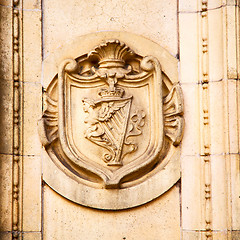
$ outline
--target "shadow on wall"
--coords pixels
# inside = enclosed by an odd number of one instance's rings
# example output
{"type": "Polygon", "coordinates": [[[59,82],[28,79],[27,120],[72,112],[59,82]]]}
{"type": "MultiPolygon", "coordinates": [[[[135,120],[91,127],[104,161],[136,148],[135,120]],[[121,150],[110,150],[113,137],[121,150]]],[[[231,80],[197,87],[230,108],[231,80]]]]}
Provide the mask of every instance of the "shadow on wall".
{"type": "Polygon", "coordinates": [[[12,146],[13,138],[12,140],[13,132],[13,89],[12,66],[12,8],[8,6],[0,6],[0,204],[0,239],[4,238],[5,234],[10,234],[6,232],[11,230],[12,192],[12,146]]]}
{"type": "Polygon", "coordinates": [[[13,94],[12,59],[12,25],[11,27],[12,19],[12,9],[9,7],[0,6],[0,58],[1,56],[0,63],[0,122],[0,154],[12,154],[12,142],[13,120],[12,122],[13,114],[13,94]]]}

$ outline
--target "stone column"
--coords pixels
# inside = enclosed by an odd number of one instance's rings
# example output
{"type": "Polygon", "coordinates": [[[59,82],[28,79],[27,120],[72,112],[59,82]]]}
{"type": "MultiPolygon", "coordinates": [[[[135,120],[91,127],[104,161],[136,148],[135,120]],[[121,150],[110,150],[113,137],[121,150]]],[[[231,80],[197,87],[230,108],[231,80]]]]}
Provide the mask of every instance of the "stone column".
{"type": "Polygon", "coordinates": [[[186,122],[185,135],[183,140],[182,165],[182,233],[183,239],[238,239],[239,220],[238,222],[239,210],[239,99],[239,7],[237,1],[204,1],[179,1],[179,24],[180,46],[180,69],[181,81],[185,99],[185,116],[186,122]]]}

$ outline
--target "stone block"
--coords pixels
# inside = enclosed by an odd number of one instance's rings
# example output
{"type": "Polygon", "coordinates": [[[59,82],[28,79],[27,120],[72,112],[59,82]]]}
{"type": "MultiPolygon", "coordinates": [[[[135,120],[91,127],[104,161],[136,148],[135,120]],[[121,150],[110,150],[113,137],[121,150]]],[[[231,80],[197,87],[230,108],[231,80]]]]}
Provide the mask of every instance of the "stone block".
{"type": "Polygon", "coordinates": [[[42,235],[41,232],[24,232],[23,235],[23,240],[40,240],[42,239],[42,235]]]}
{"type": "Polygon", "coordinates": [[[235,80],[229,80],[227,81],[228,93],[228,107],[229,115],[228,113],[229,129],[229,152],[232,153],[238,153],[240,148],[239,147],[238,139],[239,137],[239,129],[237,111],[238,113],[238,105],[237,86],[237,81],[235,80]]]}
{"type": "Polygon", "coordinates": [[[184,84],[181,86],[182,88],[184,100],[184,119],[185,123],[184,130],[184,136],[182,142],[182,148],[181,152],[182,156],[187,156],[192,155],[192,156],[200,153],[200,148],[199,144],[200,142],[200,138],[199,134],[200,130],[199,111],[200,111],[199,106],[199,90],[200,86],[196,84],[184,84]]]}
{"type": "Polygon", "coordinates": [[[8,232],[0,232],[0,239],[3,240],[12,240],[12,233],[8,232]]]}
{"type": "Polygon", "coordinates": [[[224,25],[226,25],[225,18],[226,17],[225,12],[222,7],[214,10],[208,11],[208,36],[209,68],[209,80],[212,81],[218,81],[226,77],[226,72],[224,66],[224,53],[225,49],[224,40],[224,32],[223,34],[224,25]]]}
{"type": "Polygon", "coordinates": [[[73,203],[61,197],[46,185],[44,186],[44,238],[49,239],[60,239],[62,238],[75,240],[87,239],[91,240],[98,239],[107,240],[130,239],[128,240],[143,239],[153,240],[160,239],[180,239],[180,230],[179,226],[180,222],[179,201],[179,190],[178,186],[175,186],[164,195],[152,202],[139,207],[120,211],[106,211],[90,209],[73,203]]]}
{"type": "Polygon", "coordinates": [[[226,138],[225,133],[227,126],[227,119],[226,115],[225,108],[227,108],[227,101],[226,82],[222,81],[218,81],[220,82],[211,82],[209,85],[209,110],[210,134],[209,136],[211,144],[210,148],[212,154],[220,154],[224,153],[228,151],[226,147],[228,143],[226,138]]]}
{"type": "Polygon", "coordinates": [[[3,231],[11,231],[12,227],[12,155],[8,155],[0,154],[0,183],[1,181],[0,188],[0,204],[0,232],[3,231]]]}
{"type": "Polygon", "coordinates": [[[180,78],[181,83],[197,83],[199,80],[199,49],[198,45],[199,45],[198,39],[199,37],[198,26],[200,18],[200,15],[197,13],[180,13],[179,16],[179,32],[180,50],[181,48],[180,55],[180,72],[181,80],[180,78]]]}
{"type": "MultiPolygon", "coordinates": [[[[204,199],[202,185],[201,187],[202,171],[201,172],[202,165],[201,158],[196,156],[181,156],[181,183],[182,183],[181,187],[182,209],[181,208],[182,214],[182,228],[185,230],[189,230],[193,231],[202,230],[204,227],[204,223],[202,217],[201,207],[204,199]]],[[[194,232],[193,236],[198,236],[198,234],[194,232]]],[[[185,234],[186,235],[190,235],[193,233],[185,234]]]]}
{"type": "Polygon", "coordinates": [[[32,10],[38,11],[36,10],[39,10],[40,12],[41,8],[41,1],[39,0],[24,0],[23,5],[23,9],[25,10],[29,10],[27,11],[32,10]]]}
{"type": "Polygon", "coordinates": [[[1,116],[0,121],[0,125],[5,127],[0,127],[0,153],[9,154],[11,154],[13,150],[12,151],[13,141],[13,119],[12,121],[13,113],[13,83],[14,82],[2,79],[0,81],[0,114],[1,116]]]}
{"type": "MultiPolygon", "coordinates": [[[[0,54],[1,58],[0,65],[0,77],[1,81],[10,80],[12,79],[12,28],[12,8],[1,5],[0,6],[0,16],[1,20],[0,29],[0,54]]],[[[10,0],[6,2],[10,3],[10,0]]]]}
{"type": "Polygon", "coordinates": [[[38,133],[37,123],[40,118],[41,118],[42,110],[42,87],[40,83],[25,83],[24,86],[24,103],[23,101],[24,107],[24,127],[23,152],[24,155],[40,155],[41,146],[38,133]]]}
{"type": "MultiPolygon", "coordinates": [[[[23,32],[24,38],[23,47],[24,51],[23,58],[24,69],[23,70],[24,78],[24,82],[28,82],[39,83],[41,82],[41,78],[42,58],[42,50],[41,27],[41,11],[24,11],[23,14],[23,32]]],[[[28,1],[31,2],[33,1],[28,1]]]]}
{"type": "MultiPolygon", "coordinates": [[[[24,181],[23,190],[23,231],[41,231],[41,158],[39,157],[32,157],[24,156],[23,161],[23,183],[24,181]]],[[[27,237],[25,236],[24,240],[27,237]]],[[[28,238],[26,239],[30,239],[32,238],[28,238]]]]}
{"type": "Polygon", "coordinates": [[[177,1],[168,0],[164,1],[156,1],[134,0],[127,2],[119,0],[114,0],[106,2],[101,1],[97,2],[88,2],[84,1],[70,0],[66,5],[64,1],[59,1],[57,5],[54,1],[43,1],[44,17],[44,23],[43,27],[44,37],[44,58],[51,52],[68,41],[78,36],[100,31],[122,31],[134,33],[144,36],[158,43],[176,56],[178,52],[177,25],[177,1]],[[59,18],[59,16],[64,16],[63,18],[59,18]]]}

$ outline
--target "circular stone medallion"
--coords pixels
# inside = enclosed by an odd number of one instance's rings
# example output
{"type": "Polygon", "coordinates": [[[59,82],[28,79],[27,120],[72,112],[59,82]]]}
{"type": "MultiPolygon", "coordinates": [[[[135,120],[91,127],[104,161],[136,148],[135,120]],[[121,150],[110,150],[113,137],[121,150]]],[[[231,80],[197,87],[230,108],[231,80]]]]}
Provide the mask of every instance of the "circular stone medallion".
{"type": "Polygon", "coordinates": [[[179,154],[184,122],[183,117],[183,109],[182,92],[177,80],[177,60],[164,49],[157,44],[140,36],[123,32],[100,32],[80,37],[61,48],[44,61],[44,87],[46,91],[44,95],[45,102],[43,115],[38,124],[41,141],[44,147],[43,154],[43,180],[58,193],[74,202],[93,208],[118,210],[138,206],[155,199],[169,189],[178,181],[180,174],[179,154]]]}

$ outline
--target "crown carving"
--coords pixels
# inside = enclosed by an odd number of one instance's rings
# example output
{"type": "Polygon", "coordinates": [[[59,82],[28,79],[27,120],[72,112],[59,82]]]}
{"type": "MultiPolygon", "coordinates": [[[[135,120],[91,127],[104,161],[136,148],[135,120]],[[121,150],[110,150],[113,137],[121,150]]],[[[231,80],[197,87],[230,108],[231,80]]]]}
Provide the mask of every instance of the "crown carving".
{"type": "Polygon", "coordinates": [[[99,68],[119,68],[117,67],[123,68],[125,64],[125,61],[133,57],[135,54],[126,44],[121,42],[118,40],[107,40],[106,42],[101,44],[96,47],[90,53],[89,51],[88,57],[91,59],[95,59],[97,60],[99,64],[99,68]]]}
{"type": "Polygon", "coordinates": [[[99,96],[103,98],[112,98],[110,97],[118,98],[122,98],[124,94],[124,89],[117,87],[115,87],[113,91],[108,90],[110,89],[105,88],[101,89],[98,93],[99,96]]]}

